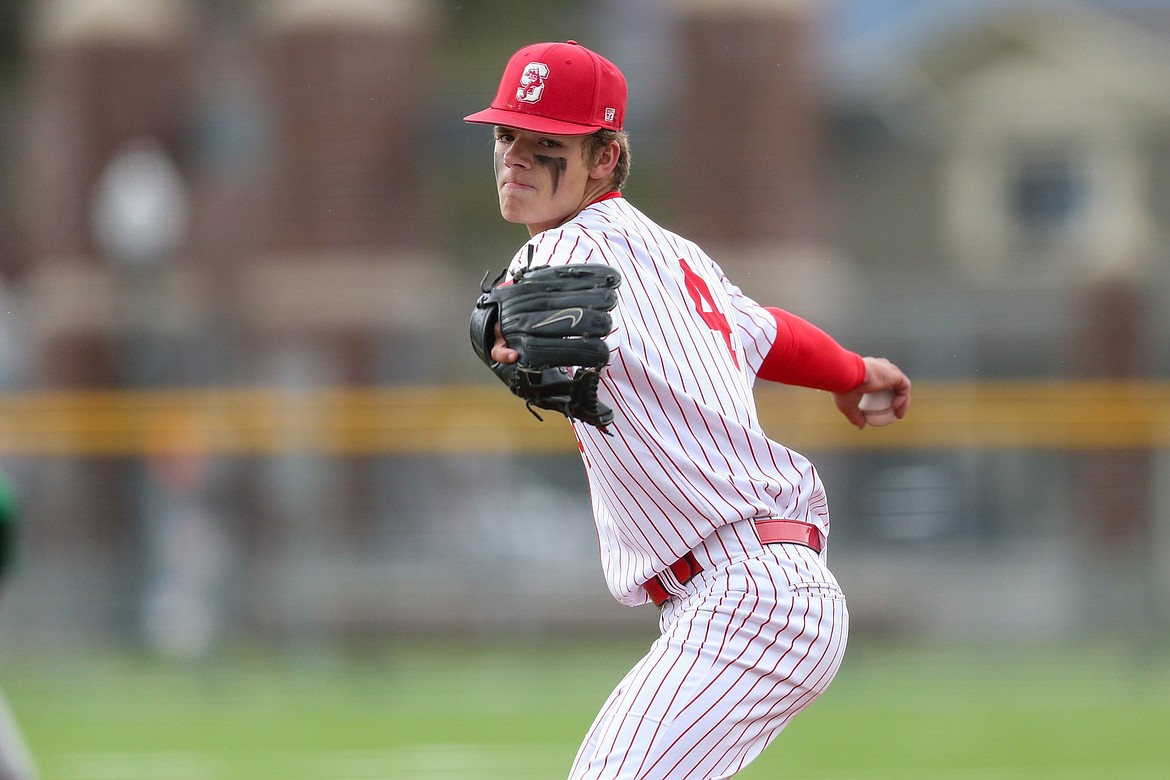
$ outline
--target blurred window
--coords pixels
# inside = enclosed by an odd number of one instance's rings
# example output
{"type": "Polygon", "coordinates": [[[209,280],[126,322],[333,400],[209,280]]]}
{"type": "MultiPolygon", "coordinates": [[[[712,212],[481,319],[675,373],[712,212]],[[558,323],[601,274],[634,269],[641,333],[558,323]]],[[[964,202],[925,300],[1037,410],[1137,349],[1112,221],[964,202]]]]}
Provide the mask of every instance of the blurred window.
{"type": "Polygon", "coordinates": [[[1069,148],[1045,148],[1027,150],[1017,154],[1007,180],[1008,194],[1006,204],[1013,224],[1026,248],[1039,249],[1054,243],[1063,243],[1072,238],[1084,221],[1087,212],[1089,184],[1080,156],[1069,148]]]}

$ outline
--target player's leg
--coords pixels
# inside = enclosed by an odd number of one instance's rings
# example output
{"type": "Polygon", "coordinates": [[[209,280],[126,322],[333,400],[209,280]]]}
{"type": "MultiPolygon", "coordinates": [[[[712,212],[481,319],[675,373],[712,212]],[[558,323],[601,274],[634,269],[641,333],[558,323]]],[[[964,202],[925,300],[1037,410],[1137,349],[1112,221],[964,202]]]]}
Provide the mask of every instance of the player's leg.
{"type": "Polygon", "coordinates": [[[571,774],[573,780],[634,780],[729,777],[756,757],[790,720],[825,690],[835,674],[844,652],[848,620],[843,595],[811,550],[798,565],[766,555],[708,573],[690,598],[669,602],[663,614],[664,634],[611,695],[581,747],[571,774]]]}
{"type": "Polygon", "coordinates": [[[0,780],[35,780],[37,774],[27,747],[21,733],[1,691],[0,694],[0,780]]]}

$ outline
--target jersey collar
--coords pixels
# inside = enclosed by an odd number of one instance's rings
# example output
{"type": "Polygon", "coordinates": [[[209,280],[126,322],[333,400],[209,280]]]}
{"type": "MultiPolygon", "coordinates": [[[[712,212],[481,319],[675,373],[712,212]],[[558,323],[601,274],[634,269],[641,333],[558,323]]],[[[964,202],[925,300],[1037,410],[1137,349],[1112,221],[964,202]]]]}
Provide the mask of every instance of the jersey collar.
{"type": "Polygon", "coordinates": [[[586,207],[594,205],[603,201],[614,199],[623,197],[620,191],[614,190],[603,195],[590,202],[586,207]]]}

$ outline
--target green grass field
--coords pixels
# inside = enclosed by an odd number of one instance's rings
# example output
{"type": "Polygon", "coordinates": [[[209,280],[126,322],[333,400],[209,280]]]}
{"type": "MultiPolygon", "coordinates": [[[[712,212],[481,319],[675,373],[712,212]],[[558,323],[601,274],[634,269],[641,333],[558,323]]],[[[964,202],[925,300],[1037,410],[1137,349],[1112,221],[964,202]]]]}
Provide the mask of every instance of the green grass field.
{"type": "MultiPolygon", "coordinates": [[[[86,657],[65,652],[26,657],[10,652],[0,665],[0,681],[36,755],[44,780],[391,780],[520,780],[564,777],[581,736],[608,692],[640,652],[638,644],[555,643],[497,645],[393,644],[360,652],[299,654],[242,653],[196,665],[171,663],[112,652],[86,657]]],[[[1170,660],[1116,649],[883,647],[856,638],[832,689],[791,725],[742,778],[1039,780],[1170,778],[1170,660]]]]}

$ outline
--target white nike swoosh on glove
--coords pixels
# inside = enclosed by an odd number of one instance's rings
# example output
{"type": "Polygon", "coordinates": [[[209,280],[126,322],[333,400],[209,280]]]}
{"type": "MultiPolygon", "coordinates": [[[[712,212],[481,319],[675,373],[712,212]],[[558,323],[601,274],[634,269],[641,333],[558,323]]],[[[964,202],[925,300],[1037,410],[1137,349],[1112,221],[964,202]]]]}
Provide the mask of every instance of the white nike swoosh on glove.
{"type": "Polygon", "coordinates": [[[541,328],[549,326],[563,320],[568,320],[571,327],[575,327],[580,323],[584,313],[582,307],[575,307],[561,310],[551,315],[542,321],[533,325],[533,328],[541,328]]]}

